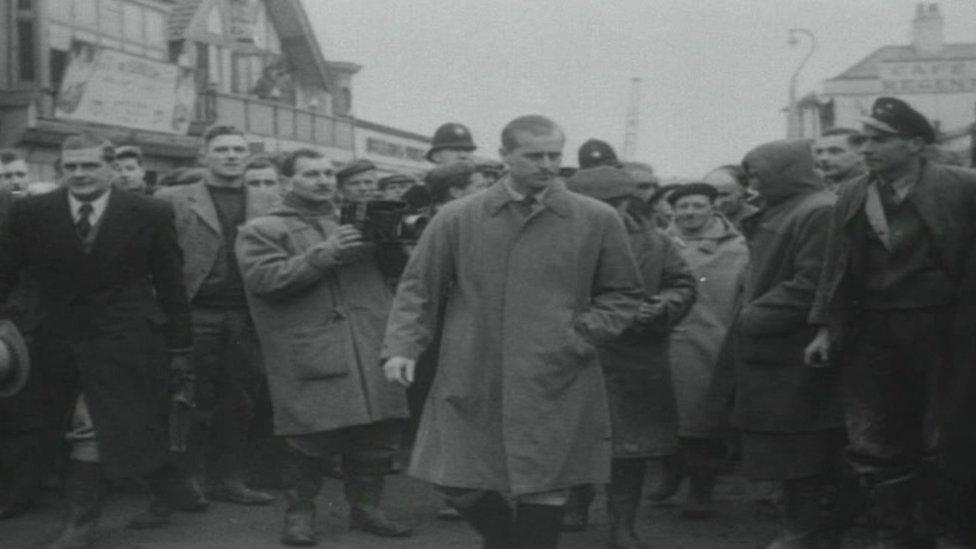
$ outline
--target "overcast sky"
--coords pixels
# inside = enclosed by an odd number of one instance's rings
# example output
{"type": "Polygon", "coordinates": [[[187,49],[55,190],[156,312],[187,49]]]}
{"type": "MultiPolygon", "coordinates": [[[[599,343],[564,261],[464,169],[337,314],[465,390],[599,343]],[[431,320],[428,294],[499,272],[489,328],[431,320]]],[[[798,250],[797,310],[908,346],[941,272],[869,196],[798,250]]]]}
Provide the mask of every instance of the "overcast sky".
{"type": "MultiPolygon", "coordinates": [[[[516,116],[532,113],[548,115],[565,127],[569,138],[566,164],[575,165],[578,145],[589,137],[605,138],[621,152],[631,77],[643,78],[638,159],[653,164],[661,175],[695,177],[720,164],[738,161],[752,146],[784,136],[789,78],[805,51],[805,43],[792,48],[787,43],[787,28],[807,27],[818,36],[819,47],[801,77],[800,94],[814,89],[884,44],[909,44],[916,0],[303,0],[327,59],[357,62],[365,67],[354,79],[354,115],[368,120],[428,135],[443,121],[460,121],[470,126],[481,153],[495,156],[502,126],[516,116]]],[[[942,0],[947,42],[976,42],[976,3],[971,0],[942,0]]]]}

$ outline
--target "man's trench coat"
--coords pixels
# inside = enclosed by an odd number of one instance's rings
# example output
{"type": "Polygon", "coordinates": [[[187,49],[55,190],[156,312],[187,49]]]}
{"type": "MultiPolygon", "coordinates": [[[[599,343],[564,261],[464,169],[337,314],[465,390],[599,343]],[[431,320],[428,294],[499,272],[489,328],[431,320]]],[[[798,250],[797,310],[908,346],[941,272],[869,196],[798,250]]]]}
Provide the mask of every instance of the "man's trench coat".
{"type": "Polygon", "coordinates": [[[552,184],[541,200],[542,208],[525,217],[503,180],[484,192],[450,203],[435,216],[419,243],[402,277],[388,325],[382,356],[416,358],[433,337],[440,300],[446,304],[438,369],[420,423],[410,473],[437,485],[527,494],[608,481],[611,450],[608,407],[603,375],[597,360],[595,346],[615,338],[631,323],[644,294],[622,221],[611,207],[592,199],[568,192],[561,180],[552,184]]]}

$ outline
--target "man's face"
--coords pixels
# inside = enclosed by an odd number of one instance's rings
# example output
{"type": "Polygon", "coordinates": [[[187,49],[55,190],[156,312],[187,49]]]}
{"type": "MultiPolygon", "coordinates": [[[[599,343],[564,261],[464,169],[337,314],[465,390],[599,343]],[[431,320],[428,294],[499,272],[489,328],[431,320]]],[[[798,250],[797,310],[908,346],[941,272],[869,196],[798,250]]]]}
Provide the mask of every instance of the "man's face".
{"type": "Polygon", "coordinates": [[[411,183],[405,181],[403,182],[397,182],[388,184],[382,193],[385,200],[399,201],[406,192],[408,190],[413,186],[411,183]]]}
{"type": "Polygon", "coordinates": [[[637,167],[625,167],[625,171],[637,182],[637,186],[642,200],[646,201],[650,199],[653,194],[660,188],[660,182],[656,175],[651,171],[637,167]]]}
{"type": "Polygon", "coordinates": [[[279,182],[278,174],[275,168],[269,166],[264,168],[254,168],[244,171],[243,178],[245,184],[250,187],[256,187],[268,189],[273,189],[277,187],[279,182]]]}
{"type": "Polygon", "coordinates": [[[844,178],[860,167],[862,162],[859,152],[859,146],[852,144],[849,135],[832,135],[816,139],[812,149],[816,169],[828,180],[839,180],[844,178]]]}
{"type": "Polygon", "coordinates": [[[690,195],[678,199],[673,206],[674,223],[682,232],[690,233],[702,230],[714,215],[714,206],[707,196],[701,195],[690,195]]]}
{"type": "Polygon", "coordinates": [[[300,197],[315,202],[323,202],[333,200],[336,195],[337,185],[334,171],[330,160],[323,158],[313,158],[301,157],[296,160],[294,175],[289,179],[290,190],[300,197]]]}
{"type": "Polygon", "coordinates": [[[920,154],[924,146],[921,139],[892,134],[880,131],[870,127],[866,127],[864,133],[864,141],[860,151],[865,165],[871,172],[880,174],[897,173],[905,169],[909,163],[915,160],[920,154]]]}
{"type": "Polygon", "coordinates": [[[342,195],[344,200],[350,202],[365,202],[376,199],[378,192],[378,181],[376,172],[373,170],[369,170],[354,175],[345,180],[341,186],[342,195]]]}
{"type": "Polygon", "coordinates": [[[117,175],[111,163],[104,161],[102,148],[95,148],[62,151],[61,163],[63,172],[64,184],[73,195],[82,198],[96,197],[109,189],[117,175]]]}
{"type": "Polygon", "coordinates": [[[516,141],[518,145],[512,150],[500,149],[500,155],[509,167],[509,172],[512,182],[533,194],[548,187],[558,176],[562,158],[562,153],[565,143],[565,138],[561,132],[556,131],[545,135],[534,135],[530,132],[520,132],[516,134],[516,141]]]}
{"type": "Polygon", "coordinates": [[[14,192],[25,191],[28,184],[29,170],[25,160],[18,159],[6,164],[0,166],[0,182],[2,186],[9,189],[14,192]]]}
{"type": "Polygon", "coordinates": [[[139,162],[136,158],[126,157],[115,161],[115,167],[119,175],[115,182],[118,187],[125,190],[136,191],[143,191],[146,187],[145,178],[145,171],[139,162]]]}
{"type": "Polygon", "coordinates": [[[235,179],[241,177],[245,167],[245,161],[250,152],[246,141],[241,135],[220,135],[211,140],[206,146],[202,160],[202,164],[217,176],[226,179],[235,179]]]}
{"type": "Polygon", "coordinates": [[[715,170],[704,177],[703,182],[713,185],[717,189],[718,193],[715,202],[715,209],[727,216],[733,216],[738,213],[742,206],[745,196],[745,190],[738,182],[732,174],[725,170],[715,170]]]}
{"type": "Polygon", "coordinates": [[[459,161],[467,160],[471,157],[472,151],[468,149],[444,148],[446,149],[440,149],[431,154],[431,159],[435,164],[440,165],[452,163],[459,161]]]}

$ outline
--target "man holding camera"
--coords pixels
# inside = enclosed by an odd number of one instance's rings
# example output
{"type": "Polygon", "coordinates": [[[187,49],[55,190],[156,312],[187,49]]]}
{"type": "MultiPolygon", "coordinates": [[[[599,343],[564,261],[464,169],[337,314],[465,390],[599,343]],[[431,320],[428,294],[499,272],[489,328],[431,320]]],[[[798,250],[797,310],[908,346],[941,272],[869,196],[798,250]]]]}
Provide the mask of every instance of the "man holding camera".
{"type": "Polygon", "coordinates": [[[336,174],[336,178],[341,197],[341,202],[347,203],[352,202],[368,202],[379,198],[380,192],[378,181],[378,173],[376,167],[370,160],[358,159],[347,165],[336,174]]]}
{"type": "Polygon", "coordinates": [[[375,260],[374,244],[365,242],[356,227],[336,224],[336,180],[329,160],[316,150],[302,148],[287,155],[281,166],[286,191],[281,205],[265,216],[251,221],[238,233],[237,254],[250,306],[268,369],[277,435],[286,437],[286,513],[282,543],[289,545],[314,545],[314,499],[321,485],[322,462],[331,455],[342,454],[346,497],[350,507],[350,527],[384,537],[409,536],[410,529],[388,520],[379,509],[385,474],[389,473],[404,419],[408,416],[404,389],[385,382],[378,364],[381,340],[392,297],[375,260]]]}

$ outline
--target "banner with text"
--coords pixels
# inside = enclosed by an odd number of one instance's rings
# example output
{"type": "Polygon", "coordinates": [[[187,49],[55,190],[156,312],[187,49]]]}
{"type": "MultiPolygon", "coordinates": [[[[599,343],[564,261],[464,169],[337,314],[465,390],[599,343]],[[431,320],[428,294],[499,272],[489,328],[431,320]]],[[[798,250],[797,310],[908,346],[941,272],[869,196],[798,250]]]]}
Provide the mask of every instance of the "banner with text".
{"type": "Polygon", "coordinates": [[[70,56],[56,102],[55,117],[168,133],[185,134],[193,115],[196,96],[193,70],[84,42],[75,41],[72,45],[70,56]]]}
{"type": "Polygon", "coordinates": [[[899,94],[928,94],[976,92],[976,60],[931,60],[929,61],[902,61],[882,62],[879,66],[879,74],[882,84],[882,93],[899,94]]]}

